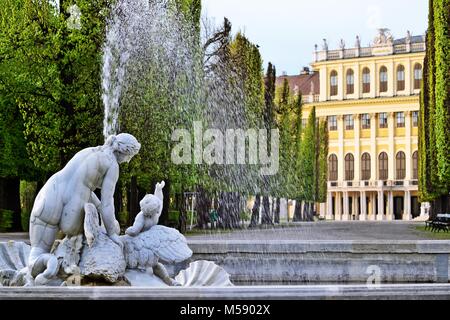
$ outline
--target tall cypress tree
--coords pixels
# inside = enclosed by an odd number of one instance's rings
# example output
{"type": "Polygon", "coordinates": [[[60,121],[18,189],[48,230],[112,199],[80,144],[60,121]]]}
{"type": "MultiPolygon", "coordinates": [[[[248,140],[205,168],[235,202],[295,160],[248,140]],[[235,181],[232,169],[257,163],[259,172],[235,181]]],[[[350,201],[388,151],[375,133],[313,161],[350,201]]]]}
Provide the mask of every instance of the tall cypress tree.
{"type": "Polygon", "coordinates": [[[326,120],[320,120],[318,130],[318,141],[317,148],[318,146],[317,155],[317,189],[316,202],[322,203],[326,202],[327,192],[327,175],[328,169],[327,165],[328,149],[328,125],[326,120]]]}
{"type": "Polygon", "coordinates": [[[449,39],[450,5],[448,0],[429,0],[429,24],[427,34],[427,48],[424,66],[424,73],[421,96],[421,108],[419,138],[419,179],[420,197],[422,202],[432,202],[432,214],[447,210],[449,200],[450,182],[450,101],[449,93],[450,87],[450,44],[449,39]]]}
{"type": "Polygon", "coordinates": [[[450,189],[450,92],[450,4],[450,0],[433,1],[434,9],[435,56],[435,112],[434,119],[436,143],[436,158],[438,183],[437,190],[440,195],[448,196],[450,189]]]}
{"type": "Polygon", "coordinates": [[[301,158],[300,167],[301,177],[300,184],[305,204],[303,220],[312,221],[312,204],[316,201],[317,179],[316,174],[317,162],[316,125],[316,114],[315,107],[313,107],[309,116],[307,125],[304,134],[301,146],[301,158]]]}
{"type": "Polygon", "coordinates": [[[296,200],[296,203],[294,213],[294,221],[301,221],[301,203],[303,199],[303,195],[302,191],[301,180],[302,172],[301,174],[302,156],[302,152],[301,148],[303,136],[303,114],[302,109],[303,107],[302,94],[300,90],[295,102],[294,111],[295,115],[294,134],[294,144],[293,142],[294,149],[293,153],[294,159],[294,163],[293,194],[292,198],[296,200]]]}

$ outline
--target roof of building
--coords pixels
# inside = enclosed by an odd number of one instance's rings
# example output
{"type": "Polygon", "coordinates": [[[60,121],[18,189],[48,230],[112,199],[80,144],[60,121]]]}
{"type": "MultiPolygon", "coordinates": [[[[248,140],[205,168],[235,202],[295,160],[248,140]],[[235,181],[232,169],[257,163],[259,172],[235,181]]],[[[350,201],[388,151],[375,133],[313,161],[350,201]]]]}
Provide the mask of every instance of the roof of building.
{"type": "Polygon", "coordinates": [[[304,96],[312,94],[320,94],[320,90],[319,73],[317,72],[312,72],[308,73],[303,73],[299,75],[284,75],[277,77],[276,82],[276,86],[282,86],[285,78],[289,83],[290,91],[296,94],[300,91],[304,96]]]}
{"type": "MultiPolygon", "coordinates": [[[[420,43],[425,42],[425,36],[423,35],[419,35],[417,36],[413,36],[409,39],[411,39],[411,43],[420,43]]],[[[394,40],[394,45],[406,44],[406,39],[407,39],[406,37],[404,38],[394,40]]]]}

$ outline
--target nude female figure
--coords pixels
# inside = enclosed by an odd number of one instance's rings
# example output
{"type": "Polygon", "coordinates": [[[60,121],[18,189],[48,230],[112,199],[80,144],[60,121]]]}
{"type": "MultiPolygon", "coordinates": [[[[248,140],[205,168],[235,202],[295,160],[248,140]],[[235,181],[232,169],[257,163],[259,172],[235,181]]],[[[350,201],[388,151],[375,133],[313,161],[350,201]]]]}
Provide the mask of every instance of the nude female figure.
{"type": "Polygon", "coordinates": [[[84,207],[85,203],[93,203],[97,208],[109,236],[114,242],[123,247],[119,237],[120,231],[115,217],[114,202],[113,196],[119,175],[119,164],[129,162],[139,151],[141,146],[135,138],[128,134],[120,134],[116,136],[110,136],[104,146],[85,149],[76,154],[63,169],[51,177],[38,194],[33,207],[30,220],[30,235],[31,249],[28,261],[28,268],[37,285],[43,285],[49,282],[58,272],[58,262],[55,255],[49,254],[59,230],[70,238],[83,233],[84,207]],[[101,202],[93,192],[97,189],[101,189],[101,202]]]}

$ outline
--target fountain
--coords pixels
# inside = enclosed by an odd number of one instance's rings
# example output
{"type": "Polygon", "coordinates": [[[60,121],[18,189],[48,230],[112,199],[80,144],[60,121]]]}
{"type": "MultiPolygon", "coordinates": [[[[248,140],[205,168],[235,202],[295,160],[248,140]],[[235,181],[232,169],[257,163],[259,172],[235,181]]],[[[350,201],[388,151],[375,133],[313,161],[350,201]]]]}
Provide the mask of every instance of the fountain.
{"type": "Polygon", "coordinates": [[[82,150],[59,172],[50,178],[36,198],[30,221],[30,232],[31,248],[22,243],[11,243],[4,246],[0,258],[0,285],[5,286],[64,286],[75,283],[80,285],[85,277],[90,283],[105,282],[113,285],[123,281],[132,286],[202,286],[211,284],[231,287],[228,274],[220,267],[211,262],[202,261],[194,262],[174,279],[170,278],[165,266],[160,261],[172,266],[186,261],[193,256],[185,238],[176,230],[158,225],[163,205],[163,194],[164,182],[157,184],[154,195],[147,195],[141,202],[141,212],[137,215],[134,225],[126,230],[126,235],[120,236],[119,223],[114,219],[113,194],[119,171],[119,164],[130,161],[139,151],[140,145],[133,136],[126,134],[109,137],[104,146],[82,150]],[[93,192],[98,188],[102,189],[101,202],[93,192]],[[61,231],[67,236],[62,240],[56,240],[57,232],[61,231]]]}
{"type": "MultiPolygon", "coordinates": [[[[62,170],[51,177],[37,196],[30,219],[30,236],[31,248],[22,243],[11,243],[4,246],[0,258],[0,283],[4,286],[53,286],[79,284],[88,279],[91,283],[102,282],[116,285],[122,281],[133,286],[151,285],[156,286],[191,286],[217,284],[230,286],[229,276],[223,269],[213,263],[205,261],[194,262],[186,269],[188,261],[192,254],[183,235],[174,229],[158,226],[159,217],[162,207],[164,183],[157,185],[154,195],[147,195],[141,202],[142,212],[138,215],[134,224],[121,237],[119,225],[114,216],[113,196],[119,173],[119,164],[129,162],[141,150],[141,145],[133,136],[126,134],[115,135],[120,131],[119,119],[121,102],[129,91],[139,86],[143,72],[149,69],[148,61],[158,62],[162,73],[173,75],[183,69],[188,77],[196,77],[191,50],[190,30],[184,30],[181,18],[169,10],[167,1],[119,0],[113,7],[107,25],[105,43],[103,49],[102,85],[104,109],[104,127],[105,145],[80,151],[62,170]],[[175,278],[170,278],[165,266],[171,266],[181,273],[175,278]],[[56,240],[59,231],[66,236],[63,240],[56,240]],[[101,188],[101,201],[93,192],[101,188]]],[[[178,90],[193,90],[188,85],[178,90]]],[[[189,114],[189,109],[180,111],[189,114]]]]}
{"type": "MultiPolygon", "coordinates": [[[[146,298],[175,298],[196,299],[200,296],[212,298],[265,298],[338,297],[367,293],[366,285],[356,288],[323,287],[321,290],[307,286],[291,286],[307,283],[365,283],[372,271],[377,275],[376,265],[382,267],[384,280],[392,282],[419,282],[448,281],[448,254],[450,244],[410,243],[366,243],[350,241],[262,241],[253,239],[251,232],[239,241],[188,241],[178,231],[157,225],[161,209],[163,182],[157,185],[154,194],[145,196],[141,202],[141,212],[125,235],[120,235],[111,205],[120,163],[127,162],[138,153],[141,146],[133,136],[116,134],[121,131],[119,120],[124,103],[143,82],[156,80],[141,77],[152,62],[167,79],[157,84],[162,88],[169,86],[177,103],[172,110],[185,116],[184,120],[201,120],[210,127],[225,132],[229,129],[248,129],[255,125],[252,119],[247,119],[242,109],[242,102],[245,97],[243,80],[231,70],[200,70],[196,64],[198,51],[189,29],[185,30],[178,18],[167,11],[166,1],[120,0],[113,9],[108,25],[103,53],[102,86],[105,112],[103,133],[106,141],[104,146],[83,150],[72,159],[64,169],[51,178],[36,200],[31,226],[31,247],[23,242],[0,243],[0,284],[11,291],[0,291],[14,297],[28,293],[12,287],[30,286],[35,294],[60,296],[75,294],[64,286],[77,286],[79,297],[93,298],[104,297],[127,297],[135,295],[146,298]],[[102,192],[101,202],[92,192],[101,186],[102,192]],[[61,240],[55,240],[59,229],[67,236],[61,240]],[[106,284],[114,287],[106,290],[91,287],[106,284]],[[144,291],[133,291],[133,287],[151,287],[144,291]],[[79,169],[74,175],[74,168],[86,169],[82,175],[79,169]],[[200,111],[190,106],[203,106],[200,111]],[[178,80],[186,85],[177,86],[178,80]],[[86,185],[78,186],[81,179],[86,185]],[[66,197],[67,201],[58,198],[66,197]]],[[[238,164],[237,166],[211,166],[208,170],[210,176],[232,189],[257,194],[267,180],[261,181],[256,172],[260,169],[238,164]]],[[[411,293],[424,295],[434,293],[433,288],[420,287],[420,291],[411,293]]],[[[389,289],[379,294],[389,296],[393,292],[400,295],[398,287],[389,289]]],[[[146,115],[127,109],[136,121],[146,115]]],[[[140,105],[144,100],[139,97],[131,105],[140,105]]],[[[225,210],[236,210],[227,206],[225,210]]]]}

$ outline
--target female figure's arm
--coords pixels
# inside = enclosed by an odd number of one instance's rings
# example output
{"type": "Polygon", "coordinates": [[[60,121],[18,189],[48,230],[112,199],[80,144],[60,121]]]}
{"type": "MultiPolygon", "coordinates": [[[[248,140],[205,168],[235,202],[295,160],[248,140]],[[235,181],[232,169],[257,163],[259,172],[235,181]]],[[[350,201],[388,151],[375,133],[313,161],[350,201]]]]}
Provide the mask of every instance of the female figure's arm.
{"type": "Polygon", "coordinates": [[[118,225],[115,218],[114,197],[114,193],[116,184],[118,180],[119,174],[119,169],[118,164],[114,163],[108,170],[103,180],[101,191],[101,209],[100,213],[107,232],[109,236],[113,241],[122,246],[122,245],[119,239],[116,226],[118,225]]]}

